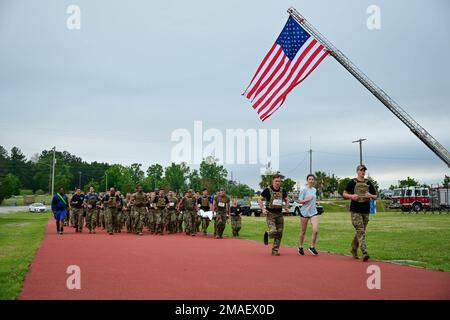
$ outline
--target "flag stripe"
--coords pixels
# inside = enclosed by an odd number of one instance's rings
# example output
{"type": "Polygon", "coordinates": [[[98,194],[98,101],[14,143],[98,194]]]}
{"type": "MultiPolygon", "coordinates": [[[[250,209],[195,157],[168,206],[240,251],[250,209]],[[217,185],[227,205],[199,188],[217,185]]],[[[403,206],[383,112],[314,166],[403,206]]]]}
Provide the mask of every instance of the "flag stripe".
{"type": "Polygon", "coordinates": [[[278,46],[278,49],[266,68],[263,70],[262,74],[257,80],[255,84],[247,95],[247,98],[251,99],[251,97],[254,92],[257,88],[262,80],[266,75],[272,67],[282,52],[282,48],[278,46]]]}
{"type": "Polygon", "coordinates": [[[244,92],[245,95],[245,93],[252,84],[254,80],[262,68],[263,66],[266,62],[269,57],[277,46],[275,42],[274,44],[266,55],[263,59],[262,63],[260,65],[254,75],[250,83],[247,88],[244,92]]]}
{"type": "MultiPolygon", "coordinates": [[[[292,87],[290,91],[296,86],[298,85],[309,76],[309,75],[326,57],[329,54],[328,51],[325,51],[315,63],[313,67],[309,70],[307,74],[303,77],[292,87]]],[[[264,121],[268,118],[276,111],[281,107],[284,102],[286,98],[287,94],[286,94],[281,102],[277,107],[273,109],[274,110],[264,117],[260,117],[262,121],[264,121]]]]}
{"type": "Polygon", "coordinates": [[[254,108],[256,108],[264,101],[263,105],[257,110],[259,114],[267,105],[278,93],[291,79],[292,77],[298,69],[299,65],[303,62],[304,58],[306,57],[317,42],[314,38],[309,44],[305,50],[301,53],[297,60],[291,68],[289,73],[281,84],[277,83],[275,86],[266,91],[264,95],[262,95],[260,99],[256,102],[254,108]],[[268,99],[265,98],[271,93],[268,99]],[[280,85],[275,89],[274,87],[280,85]]]}
{"type": "Polygon", "coordinates": [[[292,80],[285,90],[280,93],[276,99],[270,99],[269,103],[272,101],[274,101],[270,107],[260,116],[264,118],[278,105],[293,88],[296,85],[294,85],[298,80],[305,72],[311,64],[313,61],[319,54],[323,49],[323,45],[319,45],[309,57],[305,63],[300,69],[296,76],[292,80]]]}

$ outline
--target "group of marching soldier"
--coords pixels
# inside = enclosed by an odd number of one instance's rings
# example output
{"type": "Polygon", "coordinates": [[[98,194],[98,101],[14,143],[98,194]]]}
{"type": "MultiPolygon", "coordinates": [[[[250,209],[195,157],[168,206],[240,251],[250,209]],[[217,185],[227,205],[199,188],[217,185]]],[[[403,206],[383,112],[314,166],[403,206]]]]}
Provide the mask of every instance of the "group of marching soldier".
{"type": "Polygon", "coordinates": [[[233,236],[238,236],[241,228],[241,220],[240,211],[235,202],[231,204],[230,199],[226,194],[224,189],[220,189],[214,196],[210,196],[207,189],[203,190],[201,194],[190,189],[181,196],[172,191],[158,190],[146,194],[139,185],[133,194],[129,193],[124,196],[113,188],[103,194],[97,194],[92,186],[87,194],[83,194],[78,188],[69,202],[70,214],[66,216],[64,224],[74,227],[77,232],[82,232],[83,226],[87,227],[90,233],[95,233],[98,226],[104,229],[111,235],[115,233],[121,233],[124,228],[127,232],[142,235],[146,228],[152,234],[177,233],[185,231],[187,235],[195,236],[199,231],[206,235],[211,220],[214,220],[214,236],[222,239],[227,220],[231,218],[233,236]]]}

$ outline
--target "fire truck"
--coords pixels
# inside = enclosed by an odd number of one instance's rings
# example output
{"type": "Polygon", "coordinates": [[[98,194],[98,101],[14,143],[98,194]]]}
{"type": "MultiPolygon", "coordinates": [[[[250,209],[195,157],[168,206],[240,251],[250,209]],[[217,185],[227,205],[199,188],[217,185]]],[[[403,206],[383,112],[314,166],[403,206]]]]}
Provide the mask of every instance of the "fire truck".
{"type": "Polygon", "coordinates": [[[394,194],[392,197],[392,201],[388,208],[395,209],[400,209],[403,211],[413,211],[418,212],[422,210],[437,210],[448,209],[450,208],[449,201],[449,189],[442,187],[435,187],[427,188],[429,187],[411,186],[413,187],[398,188],[394,190],[394,194]]]}

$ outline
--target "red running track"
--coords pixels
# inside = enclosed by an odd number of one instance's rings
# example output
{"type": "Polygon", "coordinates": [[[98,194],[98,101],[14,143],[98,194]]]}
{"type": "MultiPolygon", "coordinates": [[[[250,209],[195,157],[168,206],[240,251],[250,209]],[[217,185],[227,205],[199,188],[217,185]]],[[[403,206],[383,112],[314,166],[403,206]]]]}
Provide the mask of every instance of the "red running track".
{"type": "Polygon", "coordinates": [[[317,256],[298,256],[295,248],[282,247],[281,257],[270,256],[270,248],[254,241],[226,238],[218,240],[200,235],[189,237],[183,234],[158,236],[145,233],[143,237],[125,233],[109,236],[102,230],[96,234],[75,233],[72,228],[65,228],[66,233],[62,236],[55,234],[54,220],[50,220],[45,235],[26,278],[20,299],[208,299],[268,299],[272,300],[283,299],[450,299],[450,273],[441,272],[374,261],[370,262],[355,261],[351,257],[322,253],[317,256]],[[81,270],[81,290],[69,290],[66,286],[68,275],[65,270],[71,265],[78,265],[81,270]],[[367,269],[368,265],[378,265],[381,271],[381,290],[368,290],[367,285],[367,269]]]}

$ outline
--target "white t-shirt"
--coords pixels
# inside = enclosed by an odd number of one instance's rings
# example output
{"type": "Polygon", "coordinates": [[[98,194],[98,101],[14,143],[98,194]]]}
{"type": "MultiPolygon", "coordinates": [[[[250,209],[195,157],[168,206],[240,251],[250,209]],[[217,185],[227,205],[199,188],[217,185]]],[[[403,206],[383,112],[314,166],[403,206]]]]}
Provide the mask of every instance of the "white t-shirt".
{"type": "Polygon", "coordinates": [[[315,215],[317,215],[316,200],[316,195],[317,191],[314,187],[310,188],[307,186],[301,191],[299,196],[299,200],[304,200],[307,198],[312,197],[312,200],[302,205],[300,209],[301,213],[302,216],[307,217],[311,217],[315,215]]]}

